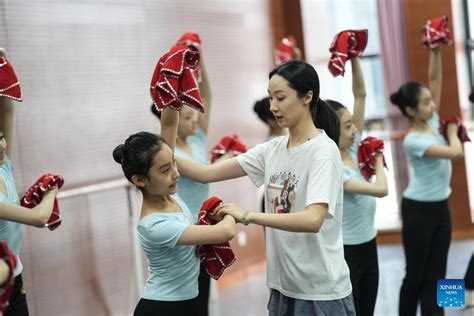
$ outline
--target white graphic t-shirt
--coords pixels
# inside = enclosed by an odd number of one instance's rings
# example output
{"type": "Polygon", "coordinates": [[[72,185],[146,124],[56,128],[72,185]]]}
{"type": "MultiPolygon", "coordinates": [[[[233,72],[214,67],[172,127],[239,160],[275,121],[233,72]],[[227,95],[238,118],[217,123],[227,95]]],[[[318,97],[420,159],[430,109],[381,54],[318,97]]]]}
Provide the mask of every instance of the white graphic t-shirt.
{"type": "Polygon", "coordinates": [[[267,285],[289,297],[307,300],[336,300],[350,295],[352,290],[349,277],[349,271],[344,259],[341,229],[343,192],[342,175],[342,161],[336,144],[324,133],[296,147],[287,148],[288,136],[279,137],[259,145],[236,158],[256,187],[265,184],[265,213],[286,213],[304,211],[310,204],[321,203],[328,203],[328,213],[319,233],[298,233],[266,228],[267,274],[267,285]]]}

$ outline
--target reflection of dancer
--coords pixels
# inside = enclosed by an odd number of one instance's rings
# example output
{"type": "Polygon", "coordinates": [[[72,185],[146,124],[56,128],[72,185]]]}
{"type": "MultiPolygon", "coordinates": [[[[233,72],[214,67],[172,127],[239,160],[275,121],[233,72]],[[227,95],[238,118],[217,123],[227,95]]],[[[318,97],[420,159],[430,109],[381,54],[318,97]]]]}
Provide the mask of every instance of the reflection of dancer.
{"type": "Polygon", "coordinates": [[[458,129],[455,123],[447,126],[448,144],[439,132],[439,116],[437,112],[442,90],[442,65],[440,48],[430,50],[429,75],[429,86],[416,82],[408,82],[401,86],[399,90],[391,95],[391,100],[410,121],[410,126],[403,144],[414,172],[407,188],[404,192],[401,207],[403,225],[402,229],[403,243],[406,261],[406,272],[400,292],[399,309],[400,315],[416,315],[418,301],[421,302],[422,315],[443,314],[443,309],[437,306],[436,297],[436,281],[445,278],[448,252],[451,238],[451,221],[448,200],[451,193],[450,183],[452,171],[451,160],[463,156],[463,147],[457,135],[458,129]]]}
{"type": "Polygon", "coordinates": [[[251,223],[269,227],[266,231],[267,271],[267,285],[272,289],[268,305],[270,315],[355,315],[352,299],[348,267],[344,259],[341,232],[342,206],[342,163],[336,144],[339,138],[339,121],[333,110],[319,98],[319,78],[313,67],[302,61],[289,61],[282,64],[271,72],[268,87],[271,109],[280,126],[289,128],[289,135],[276,138],[260,145],[237,157],[211,165],[204,165],[188,160],[177,158],[179,169],[183,175],[196,181],[207,183],[241,177],[247,175],[258,186],[265,184],[267,194],[275,189],[270,188],[275,175],[292,173],[299,184],[294,188],[295,202],[288,214],[276,214],[271,211],[270,198],[266,199],[266,213],[244,211],[231,203],[219,207],[219,215],[230,214],[241,223],[247,224],[251,223]],[[303,234],[292,234],[288,232],[306,232],[303,234]]]}
{"type": "Polygon", "coordinates": [[[354,111],[352,117],[345,106],[335,101],[327,101],[337,113],[340,120],[341,128],[339,147],[344,166],[343,176],[344,188],[343,218],[342,229],[344,245],[344,255],[349,267],[353,292],[353,297],[357,315],[373,315],[377,295],[379,275],[376,239],[376,231],[374,225],[374,219],[376,207],[375,197],[384,197],[387,193],[387,183],[383,168],[383,154],[378,154],[376,160],[376,179],[374,183],[367,181],[362,175],[357,165],[357,152],[364,124],[365,100],[365,86],[359,56],[351,60],[354,100],[354,111]]]}
{"type": "MultiPolygon", "coordinates": [[[[28,308],[26,298],[26,292],[23,286],[22,274],[23,268],[19,255],[21,243],[23,236],[23,231],[21,223],[38,227],[44,227],[48,220],[51,214],[55,197],[57,193],[57,189],[52,190],[47,192],[42,201],[37,207],[30,209],[19,206],[19,200],[13,176],[13,168],[11,159],[11,155],[13,151],[13,121],[14,109],[12,100],[5,97],[0,97],[0,219],[0,240],[5,240],[13,253],[17,259],[17,265],[13,275],[15,278],[14,288],[10,298],[10,303],[5,314],[10,315],[28,315],[28,308]]],[[[0,55],[5,57],[5,51],[0,48],[0,55]]]]}
{"type": "MultiPolygon", "coordinates": [[[[179,111],[179,119],[175,152],[176,157],[181,157],[194,160],[203,163],[208,163],[208,157],[207,146],[208,139],[207,134],[211,109],[211,90],[209,77],[202,53],[200,55],[200,71],[202,79],[199,83],[199,91],[201,96],[202,102],[205,107],[205,113],[198,113],[190,107],[186,106],[179,111]]],[[[189,208],[194,218],[194,223],[197,222],[198,213],[202,204],[209,196],[209,185],[196,182],[184,177],[180,177],[178,181],[178,193],[189,208]]],[[[198,302],[200,315],[204,316],[208,316],[208,306],[210,287],[210,278],[205,269],[205,262],[200,265],[199,284],[199,289],[198,302]]],[[[152,111],[159,119],[162,113],[157,111],[154,105],[152,105],[152,111]]],[[[220,159],[225,159],[233,155],[231,154],[224,154],[220,159]]]]}

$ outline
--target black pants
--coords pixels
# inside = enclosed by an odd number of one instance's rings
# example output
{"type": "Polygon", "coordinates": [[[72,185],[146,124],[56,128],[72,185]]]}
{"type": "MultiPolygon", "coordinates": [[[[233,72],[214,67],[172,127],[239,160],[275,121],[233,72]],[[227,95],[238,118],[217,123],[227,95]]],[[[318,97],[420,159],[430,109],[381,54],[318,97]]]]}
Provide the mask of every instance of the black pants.
{"type": "Polygon", "coordinates": [[[419,202],[403,198],[401,207],[403,226],[402,230],[403,244],[406,260],[406,272],[400,292],[399,309],[399,314],[405,316],[416,315],[418,301],[420,301],[422,315],[444,315],[444,310],[437,306],[437,280],[445,278],[448,252],[451,239],[451,223],[450,212],[447,200],[436,202],[419,202]]]}
{"type": "Polygon", "coordinates": [[[471,257],[464,279],[465,285],[465,289],[468,290],[474,290],[474,253],[471,257]]]}
{"type": "Polygon", "coordinates": [[[376,241],[375,238],[370,241],[365,243],[354,245],[344,245],[344,255],[350,271],[350,277],[353,289],[352,291],[356,313],[358,316],[373,315],[376,301],[379,277],[378,260],[376,241]]]}
{"type": "Polygon", "coordinates": [[[198,284],[199,292],[197,299],[198,308],[200,316],[208,316],[209,297],[210,287],[210,277],[207,272],[206,269],[206,264],[201,262],[200,267],[200,272],[198,280],[198,284]]]}
{"type": "Polygon", "coordinates": [[[9,301],[9,305],[6,311],[5,316],[27,316],[29,315],[27,303],[26,298],[26,293],[23,284],[22,277],[20,273],[15,279],[14,287],[9,301]]]}
{"type": "Polygon", "coordinates": [[[190,300],[180,301],[158,301],[145,299],[141,298],[134,311],[134,316],[199,316],[199,313],[197,309],[197,299],[195,298],[190,300]]]}

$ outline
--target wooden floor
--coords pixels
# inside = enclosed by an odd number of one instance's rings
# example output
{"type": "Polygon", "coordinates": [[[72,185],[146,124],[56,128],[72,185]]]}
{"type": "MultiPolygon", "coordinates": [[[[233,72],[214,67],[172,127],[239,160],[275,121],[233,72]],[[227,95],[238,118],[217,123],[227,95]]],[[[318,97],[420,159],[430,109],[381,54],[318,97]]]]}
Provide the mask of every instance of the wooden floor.
{"type": "MultiPolygon", "coordinates": [[[[269,291],[265,284],[265,272],[261,271],[249,276],[235,283],[219,288],[217,296],[211,302],[211,316],[259,316],[267,314],[266,307],[269,291]]],[[[400,244],[392,245],[379,245],[378,249],[380,276],[379,287],[375,311],[375,315],[390,316],[395,316],[399,314],[397,313],[399,291],[404,272],[404,255],[403,250],[400,244]]],[[[453,241],[450,248],[448,263],[447,278],[459,279],[463,278],[471,255],[474,251],[474,240],[466,240],[462,241],[453,241]]],[[[474,308],[465,308],[463,309],[445,309],[445,315],[450,316],[470,316],[474,315],[474,308]]]]}

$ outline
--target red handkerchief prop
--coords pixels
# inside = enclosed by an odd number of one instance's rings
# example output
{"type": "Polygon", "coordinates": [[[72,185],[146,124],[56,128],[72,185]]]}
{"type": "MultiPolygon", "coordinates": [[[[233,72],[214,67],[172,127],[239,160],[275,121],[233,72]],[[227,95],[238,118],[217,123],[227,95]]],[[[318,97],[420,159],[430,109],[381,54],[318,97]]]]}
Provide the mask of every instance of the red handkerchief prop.
{"type": "Polygon", "coordinates": [[[199,65],[199,54],[197,50],[183,45],[179,45],[174,47],[167,53],[160,58],[155,68],[151,82],[150,90],[151,96],[158,111],[170,106],[173,110],[180,110],[183,105],[187,105],[204,113],[204,108],[201,99],[197,83],[192,72],[199,65]]]}
{"type": "Polygon", "coordinates": [[[450,31],[448,27],[448,20],[447,16],[442,16],[427,21],[423,27],[422,32],[422,43],[425,48],[437,48],[440,44],[451,45],[452,43],[452,36],[450,31]]]}
{"type": "MultiPolygon", "coordinates": [[[[182,35],[179,39],[175,45],[184,45],[190,48],[193,48],[199,52],[201,52],[201,40],[198,34],[196,33],[191,32],[187,32],[182,35]]],[[[192,71],[199,84],[202,80],[201,72],[199,66],[198,66],[192,71]]]]}
{"type": "Polygon", "coordinates": [[[449,116],[444,119],[440,120],[440,124],[439,129],[440,132],[448,142],[447,128],[447,124],[453,123],[457,125],[458,127],[458,136],[461,142],[469,142],[471,141],[468,135],[466,127],[463,124],[463,122],[460,117],[456,116],[449,116]]]}
{"type": "MultiPolygon", "coordinates": [[[[62,177],[58,175],[50,174],[45,174],[36,181],[21,198],[20,202],[23,207],[32,208],[39,204],[42,200],[46,192],[55,188],[56,186],[59,190],[65,182],[62,177]]],[[[60,214],[57,198],[55,198],[52,213],[48,221],[48,222],[45,226],[51,231],[55,230],[61,223],[62,220],[60,214]]]]}
{"type": "Polygon", "coordinates": [[[328,67],[333,76],[344,75],[345,69],[345,65],[346,61],[356,57],[360,56],[365,49],[367,45],[368,35],[368,29],[362,30],[349,30],[343,31],[337,34],[334,39],[329,49],[332,54],[329,62],[328,67]]]}
{"type": "Polygon", "coordinates": [[[277,66],[287,61],[292,60],[296,58],[296,53],[295,49],[296,45],[296,40],[293,36],[289,36],[284,38],[283,38],[277,46],[274,51],[274,57],[275,65],[277,66]]]}
{"type": "MultiPolygon", "coordinates": [[[[373,137],[369,136],[360,142],[357,155],[359,168],[364,178],[370,181],[372,177],[375,173],[376,155],[378,153],[383,153],[384,149],[384,144],[383,140],[373,137]]],[[[383,165],[387,168],[386,162],[383,156],[383,165]]]]}
{"type": "Polygon", "coordinates": [[[7,281],[3,284],[0,285],[0,315],[4,315],[6,310],[9,305],[9,300],[11,295],[14,288],[15,278],[13,274],[15,269],[17,265],[17,261],[15,255],[13,254],[5,240],[0,240],[0,259],[3,259],[9,268],[9,273],[7,281]]]}
{"type": "MultiPolygon", "coordinates": [[[[222,274],[226,268],[230,266],[235,262],[236,258],[230,246],[229,242],[210,245],[197,245],[197,254],[200,258],[201,262],[205,262],[207,273],[213,278],[217,280],[222,274]]],[[[222,202],[219,198],[211,197],[204,202],[198,215],[198,225],[215,225],[217,222],[209,217],[222,202]]]]}
{"type": "Polygon", "coordinates": [[[235,156],[239,155],[247,151],[246,147],[240,140],[236,134],[232,134],[223,137],[217,145],[212,148],[211,153],[211,163],[215,162],[218,158],[229,152],[230,152],[235,156]]]}
{"type": "Polygon", "coordinates": [[[22,100],[22,94],[19,81],[18,80],[12,65],[4,56],[0,56],[0,96],[5,97],[21,102],[22,100]]]}

